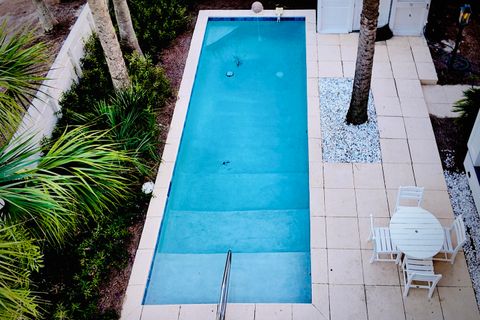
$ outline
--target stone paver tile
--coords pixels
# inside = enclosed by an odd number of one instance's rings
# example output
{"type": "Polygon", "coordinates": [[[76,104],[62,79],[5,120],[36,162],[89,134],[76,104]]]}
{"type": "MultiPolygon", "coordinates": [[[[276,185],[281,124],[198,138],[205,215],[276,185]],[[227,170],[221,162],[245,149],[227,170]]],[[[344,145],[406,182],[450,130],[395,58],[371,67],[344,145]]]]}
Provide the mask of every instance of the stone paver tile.
{"type": "Polygon", "coordinates": [[[400,286],[399,272],[395,263],[385,262],[376,262],[370,263],[373,250],[361,250],[362,258],[363,269],[364,279],[365,285],[379,285],[386,286],[384,285],[396,286],[400,286]]]}
{"type": "Polygon", "coordinates": [[[325,200],[324,189],[321,187],[314,187],[310,189],[310,211],[312,216],[325,216],[325,200]]]}
{"type": "Polygon", "coordinates": [[[435,140],[416,140],[412,139],[408,141],[410,149],[411,156],[414,163],[432,163],[436,164],[441,163],[440,157],[438,151],[435,140]]]}
{"type": "Polygon", "coordinates": [[[418,78],[422,84],[433,85],[434,85],[438,82],[438,78],[434,64],[431,62],[416,62],[416,67],[418,75],[418,78]]]}
{"type": "Polygon", "coordinates": [[[393,78],[392,70],[391,66],[389,62],[380,62],[374,61],[372,73],[372,78],[393,78]]]}
{"type": "Polygon", "coordinates": [[[390,216],[394,216],[393,215],[395,211],[396,204],[398,191],[398,188],[394,188],[396,189],[387,189],[387,199],[390,212],[390,216]]]}
{"type": "Polygon", "coordinates": [[[418,63],[429,63],[433,64],[432,62],[432,58],[428,46],[419,46],[415,45],[411,47],[411,48],[415,62],[418,63]]]}
{"type": "Polygon", "coordinates": [[[411,163],[411,159],[408,144],[406,139],[380,139],[381,150],[382,156],[382,161],[385,163],[411,163]]]}
{"type": "Polygon", "coordinates": [[[311,95],[307,97],[308,111],[308,115],[309,117],[313,116],[317,116],[317,118],[320,114],[320,104],[318,96],[316,97],[312,95],[311,95]]]}
{"type": "Polygon", "coordinates": [[[430,139],[435,141],[435,137],[433,132],[433,128],[429,118],[404,118],[405,127],[407,134],[408,139],[430,139]]]}
{"type": "Polygon", "coordinates": [[[141,316],[141,320],[157,320],[161,314],[162,320],[178,320],[179,315],[180,307],[179,305],[143,305],[143,308],[141,316]]]}
{"type": "Polygon", "coordinates": [[[426,189],[433,190],[447,190],[442,167],[440,163],[436,164],[432,164],[414,163],[413,166],[417,186],[425,187],[426,189]]]}
{"type": "Polygon", "coordinates": [[[398,95],[400,99],[407,98],[423,98],[423,93],[420,81],[418,80],[401,79],[397,79],[395,80],[398,93],[398,95]]]}
{"type": "Polygon", "coordinates": [[[318,79],[310,78],[308,79],[307,80],[307,91],[309,96],[313,97],[317,97],[318,100],[319,92],[318,79]]]}
{"type": "Polygon", "coordinates": [[[358,47],[353,45],[342,45],[340,46],[341,56],[341,60],[344,61],[356,61],[358,47]]]}
{"type": "Polygon", "coordinates": [[[320,138],[309,138],[308,141],[308,150],[309,162],[318,162],[322,161],[322,139],[320,138]]]}
{"type": "Polygon", "coordinates": [[[140,319],[142,310],[142,301],[145,290],[145,285],[132,285],[127,287],[124,298],[121,312],[122,318],[129,319],[140,319]]]}
{"type": "Polygon", "coordinates": [[[311,249],[311,271],[312,283],[317,284],[325,284],[329,283],[328,277],[329,275],[328,271],[327,256],[327,249],[311,249]]]}
{"type": "Polygon", "coordinates": [[[338,34],[318,34],[317,32],[317,41],[318,45],[340,45],[340,38],[338,34]]]}
{"type": "Polygon", "coordinates": [[[146,285],[148,279],[150,266],[152,262],[154,251],[153,249],[140,249],[136,251],[135,260],[132,268],[132,272],[128,284],[131,285],[146,285]]]}
{"type": "MultiPolygon", "coordinates": [[[[366,218],[359,217],[358,220],[360,237],[360,241],[361,249],[371,250],[372,248],[372,242],[368,240],[370,233],[370,217],[366,218]]],[[[389,226],[390,218],[380,217],[374,217],[374,222],[375,226],[382,227],[387,227],[389,226]]]]}
{"type": "Polygon", "coordinates": [[[292,304],[256,304],[255,309],[255,320],[270,320],[274,319],[279,320],[292,320],[292,304]]]}
{"type": "Polygon", "coordinates": [[[433,214],[438,218],[453,218],[454,216],[451,204],[449,195],[447,191],[431,190],[425,190],[422,202],[422,207],[429,211],[433,214]]]}
{"type": "Polygon", "coordinates": [[[357,46],[358,44],[358,38],[359,34],[357,33],[349,33],[345,34],[339,34],[340,42],[341,45],[346,45],[357,46]]]}
{"type": "Polygon", "coordinates": [[[447,98],[446,93],[441,85],[423,85],[422,88],[426,103],[445,103],[447,102],[447,98]]]}
{"type": "Polygon", "coordinates": [[[387,97],[379,96],[374,98],[374,103],[377,116],[402,116],[402,113],[399,100],[398,97],[387,97]]]}
{"type": "Polygon", "coordinates": [[[325,317],[314,305],[310,304],[292,304],[292,306],[293,320],[329,320],[328,315],[325,317]]]}
{"type": "Polygon", "coordinates": [[[388,313],[388,320],[404,320],[405,316],[401,290],[400,286],[366,286],[366,293],[368,313],[369,320],[383,320],[388,313]]]}
{"type": "Polygon", "coordinates": [[[379,132],[380,138],[401,139],[406,139],[406,133],[403,118],[401,117],[394,117],[378,116],[377,121],[379,132]]]}
{"type": "Polygon", "coordinates": [[[426,290],[416,289],[410,289],[408,297],[403,299],[406,317],[407,320],[435,320],[444,319],[442,315],[442,309],[439,301],[439,297],[437,291],[435,291],[431,299],[428,299],[428,294],[427,296],[426,290]]]}
{"type": "Polygon", "coordinates": [[[411,47],[418,46],[425,46],[426,48],[427,44],[426,39],[422,36],[409,36],[408,39],[411,47]]]}
{"type": "Polygon", "coordinates": [[[376,217],[390,217],[389,212],[386,191],[383,187],[382,189],[355,189],[356,194],[357,208],[358,217],[368,217],[372,214],[376,217]]]}
{"type": "Polygon", "coordinates": [[[311,217],[310,223],[311,223],[310,227],[311,243],[311,248],[326,248],[326,226],[325,217],[311,217]]]}
{"type": "Polygon", "coordinates": [[[314,65],[316,65],[318,60],[317,46],[315,45],[313,46],[307,46],[307,61],[309,62],[313,62],[314,65]]]}
{"type": "Polygon", "coordinates": [[[410,46],[409,38],[405,36],[395,36],[390,39],[386,40],[387,47],[388,46],[398,46],[402,47],[409,48],[410,46]]]}
{"type": "Polygon", "coordinates": [[[360,247],[359,235],[358,222],[358,218],[338,217],[327,217],[326,219],[327,241],[328,249],[359,249],[360,247]]]}
{"type": "Polygon", "coordinates": [[[438,287],[438,292],[440,297],[440,301],[443,313],[445,319],[455,319],[474,320],[478,320],[480,317],[478,307],[475,298],[474,293],[472,288],[466,287],[438,287]]]}
{"type": "Polygon", "coordinates": [[[377,62],[388,62],[390,61],[386,45],[378,45],[378,43],[376,43],[374,57],[374,63],[377,62]]]}
{"type": "Polygon", "coordinates": [[[353,171],[352,164],[342,163],[324,163],[324,170],[325,188],[354,188],[353,175],[353,171]]]}
{"type": "Polygon", "coordinates": [[[315,187],[323,187],[323,163],[321,162],[310,162],[309,165],[309,180],[310,186],[315,187]]]}
{"type": "Polygon", "coordinates": [[[389,57],[391,62],[413,62],[413,58],[410,47],[408,46],[389,46],[387,42],[387,48],[389,57]]]}
{"type": "Polygon", "coordinates": [[[384,188],[385,184],[384,183],[382,166],[378,163],[354,163],[353,166],[354,181],[354,185],[356,189],[373,189],[384,188]]]}
{"type": "Polygon", "coordinates": [[[328,257],[328,273],[329,284],[363,284],[363,271],[361,267],[361,255],[360,250],[340,249],[327,249],[328,257]]]}
{"type": "Polygon", "coordinates": [[[392,65],[393,75],[395,79],[418,79],[418,76],[415,64],[414,62],[392,62],[391,65],[392,65]]]}
{"type": "Polygon", "coordinates": [[[312,284],[312,303],[320,312],[325,318],[329,319],[330,310],[329,305],[329,294],[328,285],[326,284],[312,284]]]}
{"type": "Polygon", "coordinates": [[[254,320],[255,316],[255,305],[251,304],[245,304],[231,303],[233,304],[228,304],[228,306],[226,312],[226,317],[224,318],[231,320],[254,320]]]}
{"type": "Polygon", "coordinates": [[[438,117],[448,117],[452,118],[460,116],[457,113],[453,112],[453,108],[452,104],[448,103],[427,103],[428,112],[438,117]]]}
{"type": "Polygon", "coordinates": [[[397,97],[397,90],[395,85],[395,81],[392,79],[377,79],[373,78],[371,82],[371,87],[373,94],[374,98],[377,99],[377,97],[397,97]]]}
{"type": "Polygon", "coordinates": [[[342,77],[343,75],[343,71],[342,66],[340,61],[319,61],[318,64],[319,69],[318,74],[319,77],[342,77]]]}
{"type": "Polygon", "coordinates": [[[408,164],[398,163],[383,163],[384,174],[386,187],[388,189],[397,189],[401,186],[411,186],[415,185],[415,182],[413,174],[412,166],[408,164]]]}
{"type": "Polygon", "coordinates": [[[342,61],[343,71],[343,76],[349,78],[354,78],[355,68],[355,62],[353,61],[342,61]]]}
{"type": "Polygon", "coordinates": [[[364,286],[358,285],[329,285],[331,319],[340,320],[367,320],[366,300],[364,286]]]}
{"type": "Polygon", "coordinates": [[[467,85],[444,85],[443,88],[447,98],[447,102],[453,104],[465,97],[464,96],[463,92],[471,88],[471,86],[467,85]]]}
{"type": "Polygon", "coordinates": [[[216,313],[216,305],[200,304],[185,304],[181,306],[179,316],[179,320],[211,320],[215,319],[216,313]]]}
{"type": "Polygon", "coordinates": [[[318,61],[340,61],[341,59],[340,50],[340,46],[338,45],[318,45],[318,61]]]}
{"type": "Polygon", "coordinates": [[[326,216],[340,216],[355,217],[357,216],[355,198],[355,193],[354,189],[325,189],[325,210],[326,216]]]}
{"type": "Polygon", "coordinates": [[[428,118],[429,116],[427,106],[424,99],[422,98],[405,98],[400,101],[401,110],[404,117],[415,117],[428,118]]]}
{"type": "Polygon", "coordinates": [[[465,257],[463,252],[459,252],[456,257],[455,261],[453,265],[448,262],[435,262],[435,273],[442,274],[442,278],[438,284],[438,286],[445,287],[471,287],[472,283],[468,269],[466,263],[465,257]]]}

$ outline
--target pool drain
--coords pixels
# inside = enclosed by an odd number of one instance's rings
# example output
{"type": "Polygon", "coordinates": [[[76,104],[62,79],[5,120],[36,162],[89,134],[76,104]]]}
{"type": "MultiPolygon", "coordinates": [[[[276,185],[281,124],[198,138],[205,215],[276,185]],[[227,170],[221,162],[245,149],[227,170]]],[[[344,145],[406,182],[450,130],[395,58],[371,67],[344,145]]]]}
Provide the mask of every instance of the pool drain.
{"type": "Polygon", "coordinates": [[[227,77],[233,77],[234,76],[234,72],[232,71],[227,71],[226,74],[227,77]]]}

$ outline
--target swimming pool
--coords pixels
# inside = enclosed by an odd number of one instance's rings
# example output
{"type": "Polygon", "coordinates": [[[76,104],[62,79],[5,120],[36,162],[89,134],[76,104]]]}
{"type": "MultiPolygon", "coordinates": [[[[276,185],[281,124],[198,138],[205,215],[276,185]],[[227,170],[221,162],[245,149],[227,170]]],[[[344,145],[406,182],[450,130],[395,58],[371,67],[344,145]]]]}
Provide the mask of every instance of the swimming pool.
{"type": "Polygon", "coordinates": [[[188,110],[153,262],[143,304],[158,304],[217,303],[227,249],[233,250],[229,302],[248,303],[311,303],[309,198],[305,24],[304,18],[288,18],[277,24],[274,19],[262,18],[229,19],[210,18],[207,25],[188,110]]]}

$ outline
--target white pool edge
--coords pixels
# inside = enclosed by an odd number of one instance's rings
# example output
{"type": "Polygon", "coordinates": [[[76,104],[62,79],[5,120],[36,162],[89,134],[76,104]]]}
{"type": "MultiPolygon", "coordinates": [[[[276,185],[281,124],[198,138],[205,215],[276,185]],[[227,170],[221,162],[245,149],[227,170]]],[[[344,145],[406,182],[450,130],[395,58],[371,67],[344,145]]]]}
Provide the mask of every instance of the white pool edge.
{"type": "MultiPolygon", "coordinates": [[[[167,196],[186,116],[206,28],[209,17],[275,17],[275,10],[265,10],[260,14],[255,14],[249,10],[200,10],[198,16],[190,46],[176,104],[154,188],[153,196],[150,202],[140,242],[137,251],[122,307],[121,320],[142,320],[158,318],[167,319],[171,318],[189,320],[188,314],[192,314],[196,319],[214,319],[216,306],[208,304],[196,305],[183,305],[183,309],[190,311],[181,314],[182,305],[142,305],[144,295],[167,199],[167,196]]],[[[306,30],[307,96],[309,172],[310,210],[310,240],[311,262],[319,260],[325,249],[316,249],[316,241],[311,229],[314,220],[323,215],[324,209],[323,204],[322,181],[317,178],[322,176],[322,164],[320,118],[318,83],[318,69],[316,37],[316,10],[285,10],[282,17],[304,17],[306,30]]],[[[314,304],[322,299],[316,296],[319,291],[314,289],[315,284],[326,284],[323,276],[318,268],[311,266],[312,284],[312,304],[229,304],[229,306],[237,306],[244,309],[241,313],[247,312],[244,317],[249,319],[248,310],[259,308],[268,308],[273,320],[278,312],[286,313],[291,312],[291,319],[328,319],[328,315],[323,315],[314,304]]]]}

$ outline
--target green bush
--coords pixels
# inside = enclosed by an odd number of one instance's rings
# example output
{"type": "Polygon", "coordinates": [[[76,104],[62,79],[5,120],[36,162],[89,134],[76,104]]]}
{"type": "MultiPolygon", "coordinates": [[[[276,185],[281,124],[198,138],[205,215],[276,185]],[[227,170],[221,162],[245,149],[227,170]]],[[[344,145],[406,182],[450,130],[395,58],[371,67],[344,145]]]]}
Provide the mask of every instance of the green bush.
{"type": "Polygon", "coordinates": [[[478,113],[480,109],[480,88],[472,88],[464,91],[464,98],[455,103],[453,107],[453,111],[459,114],[455,121],[457,125],[461,128],[465,135],[469,136],[475,122],[478,113]]]}
{"type": "Polygon", "coordinates": [[[130,0],[129,6],[135,31],[141,47],[143,51],[150,54],[154,57],[158,54],[160,50],[168,45],[176,36],[180,32],[185,29],[188,23],[188,19],[186,7],[179,0],[130,0]]]}

